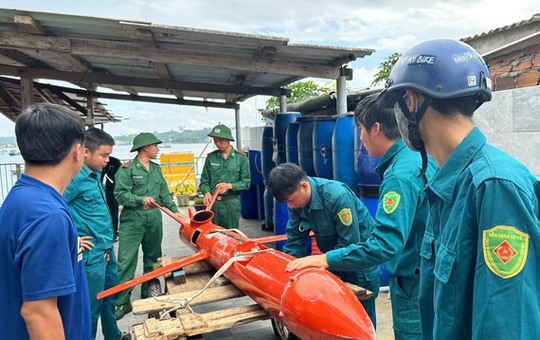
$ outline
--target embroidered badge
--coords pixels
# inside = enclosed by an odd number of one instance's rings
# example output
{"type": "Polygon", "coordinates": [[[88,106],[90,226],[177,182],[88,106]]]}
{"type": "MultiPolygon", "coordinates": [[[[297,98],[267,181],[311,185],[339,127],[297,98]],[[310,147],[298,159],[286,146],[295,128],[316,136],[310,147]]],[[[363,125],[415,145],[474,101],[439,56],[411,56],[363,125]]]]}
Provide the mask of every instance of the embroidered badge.
{"type": "Polygon", "coordinates": [[[390,214],[394,212],[397,208],[400,202],[400,195],[394,191],[391,191],[386,193],[383,197],[382,203],[383,209],[387,214],[390,214]]]}
{"type": "Polygon", "coordinates": [[[214,131],[216,133],[220,133],[220,129],[219,128],[215,128],[214,131]]]}
{"type": "Polygon", "coordinates": [[[343,208],[338,214],[338,216],[342,224],[346,226],[350,226],[352,223],[352,216],[351,209],[349,208],[343,208]]]}
{"type": "Polygon", "coordinates": [[[497,226],[491,229],[483,231],[483,253],[486,264],[491,271],[498,276],[504,279],[510,278],[518,274],[524,267],[527,257],[529,237],[528,234],[522,232],[511,226],[497,226]]]}

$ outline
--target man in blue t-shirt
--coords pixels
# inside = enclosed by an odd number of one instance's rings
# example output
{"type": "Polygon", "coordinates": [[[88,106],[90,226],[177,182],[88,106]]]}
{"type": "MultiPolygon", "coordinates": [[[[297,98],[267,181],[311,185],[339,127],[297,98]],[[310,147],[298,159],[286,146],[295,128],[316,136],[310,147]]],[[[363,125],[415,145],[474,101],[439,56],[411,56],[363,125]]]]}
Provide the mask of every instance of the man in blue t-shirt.
{"type": "Polygon", "coordinates": [[[64,339],[87,339],[91,338],[90,309],[80,241],[65,200],[61,195],[72,178],[81,168],[84,157],[84,125],[79,116],[65,107],[49,104],[39,104],[29,108],[17,117],[15,131],[18,145],[25,163],[25,172],[9,193],[0,210],[0,291],[4,292],[0,309],[0,339],[64,339]]]}
{"type": "Polygon", "coordinates": [[[64,192],[64,197],[67,201],[78,232],[80,236],[90,300],[92,323],[92,339],[96,338],[98,320],[101,316],[102,331],[105,339],[119,339],[122,334],[115,319],[115,305],[116,295],[103,299],[97,299],[97,294],[101,291],[119,285],[118,268],[113,246],[114,235],[111,218],[106,200],[104,188],[100,180],[102,168],[106,166],[114,144],[114,139],[104,131],[96,128],[90,128],[86,132],[84,165],[81,170],[72,180],[64,192]]]}

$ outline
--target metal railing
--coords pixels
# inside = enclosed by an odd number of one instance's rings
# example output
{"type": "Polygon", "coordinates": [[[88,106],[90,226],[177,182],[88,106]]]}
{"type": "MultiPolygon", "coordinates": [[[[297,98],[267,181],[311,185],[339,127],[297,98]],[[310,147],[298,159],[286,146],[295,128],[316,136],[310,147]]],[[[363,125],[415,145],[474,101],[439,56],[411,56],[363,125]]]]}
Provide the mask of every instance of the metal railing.
{"type": "Polygon", "coordinates": [[[7,195],[18,179],[24,171],[24,164],[10,163],[5,164],[0,164],[0,206],[5,199],[7,195]]]}
{"type": "MultiPolygon", "coordinates": [[[[2,205],[6,197],[11,189],[15,184],[17,180],[21,175],[24,171],[24,163],[7,163],[5,164],[0,164],[0,206],[2,205]]],[[[200,178],[200,175],[204,166],[205,157],[201,157],[198,161],[195,167],[195,172],[196,178],[200,178]]]]}

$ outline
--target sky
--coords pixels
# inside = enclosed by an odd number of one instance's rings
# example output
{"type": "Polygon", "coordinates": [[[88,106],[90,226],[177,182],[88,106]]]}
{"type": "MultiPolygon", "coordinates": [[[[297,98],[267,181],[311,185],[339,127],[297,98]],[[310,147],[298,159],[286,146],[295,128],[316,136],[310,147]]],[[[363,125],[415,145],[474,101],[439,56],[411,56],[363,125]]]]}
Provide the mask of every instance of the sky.
{"type": "MultiPolygon", "coordinates": [[[[380,62],[395,52],[403,52],[421,41],[438,38],[460,39],[473,36],[500,27],[530,19],[535,13],[540,13],[540,0],[515,0],[510,3],[504,0],[448,0],[444,1],[402,0],[397,1],[383,0],[376,1],[356,0],[253,0],[249,1],[229,0],[140,0],[120,1],[106,0],[82,1],[64,0],[46,1],[40,0],[10,1],[0,0],[0,8],[38,11],[137,21],[146,21],[155,24],[188,27],[273,36],[289,38],[289,42],[376,49],[375,53],[350,63],[349,67],[354,70],[353,80],[347,83],[347,89],[354,90],[369,87],[380,62]]],[[[119,135],[144,131],[157,132],[174,130],[180,127],[187,129],[199,129],[212,126],[220,122],[234,127],[234,110],[108,100],[101,100],[114,113],[124,118],[124,122],[105,125],[105,130],[113,135],[119,135]]],[[[241,103],[241,127],[262,125],[257,109],[264,108],[268,97],[258,96],[241,103]]],[[[0,136],[14,136],[14,124],[0,114],[0,136]]],[[[332,84],[332,80],[316,80],[324,84],[332,84]]]]}

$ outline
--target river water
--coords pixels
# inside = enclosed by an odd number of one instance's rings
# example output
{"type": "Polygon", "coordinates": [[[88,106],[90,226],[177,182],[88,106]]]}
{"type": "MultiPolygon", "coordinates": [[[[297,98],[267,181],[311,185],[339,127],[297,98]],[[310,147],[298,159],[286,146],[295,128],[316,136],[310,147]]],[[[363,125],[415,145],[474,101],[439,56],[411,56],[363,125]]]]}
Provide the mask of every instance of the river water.
{"type": "MultiPolygon", "coordinates": [[[[193,152],[196,159],[207,144],[205,143],[195,143],[193,144],[159,144],[160,148],[160,153],[187,152],[193,152]]],[[[124,160],[132,159],[136,156],[135,152],[130,153],[131,145],[114,145],[113,152],[111,155],[119,159],[124,160]]],[[[24,163],[22,156],[18,155],[11,156],[6,152],[0,153],[0,164],[8,164],[12,163],[19,164],[24,163]]],[[[215,150],[214,144],[210,143],[201,157],[205,157],[207,153],[215,150]]],[[[159,162],[159,154],[158,156],[157,162],[159,162]]]]}

